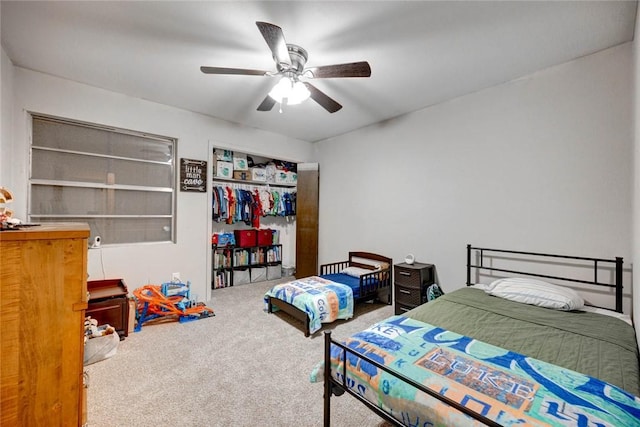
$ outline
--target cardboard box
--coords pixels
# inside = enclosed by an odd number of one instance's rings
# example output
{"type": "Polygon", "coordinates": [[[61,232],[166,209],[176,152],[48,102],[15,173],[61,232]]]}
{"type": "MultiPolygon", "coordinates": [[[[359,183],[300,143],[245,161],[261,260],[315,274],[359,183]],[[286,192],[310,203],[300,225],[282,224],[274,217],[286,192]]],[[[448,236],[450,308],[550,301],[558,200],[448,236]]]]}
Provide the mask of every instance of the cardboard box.
{"type": "Polygon", "coordinates": [[[272,183],[276,183],[275,178],[277,170],[276,166],[273,164],[268,164],[265,169],[266,173],[266,182],[272,183]]]}
{"type": "Polygon", "coordinates": [[[275,183],[280,184],[284,184],[288,183],[287,172],[286,172],[282,170],[276,170],[275,175],[275,183]]]}
{"type": "Polygon", "coordinates": [[[234,170],[233,174],[233,178],[239,180],[249,180],[251,179],[250,175],[250,171],[246,170],[234,170]]]}
{"type": "Polygon", "coordinates": [[[234,170],[243,170],[245,171],[249,169],[247,160],[246,155],[242,154],[234,154],[233,159],[233,164],[234,170]]]}
{"type": "Polygon", "coordinates": [[[266,182],[266,169],[264,168],[259,168],[253,167],[255,168],[251,168],[251,180],[256,181],[266,182]]]}
{"type": "Polygon", "coordinates": [[[217,177],[224,178],[232,178],[233,176],[233,163],[229,162],[221,161],[217,161],[216,164],[215,176],[217,177]]]}
{"type": "Polygon", "coordinates": [[[229,150],[227,150],[215,149],[214,153],[215,155],[215,159],[219,161],[232,162],[233,160],[233,151],[229,150]]]}

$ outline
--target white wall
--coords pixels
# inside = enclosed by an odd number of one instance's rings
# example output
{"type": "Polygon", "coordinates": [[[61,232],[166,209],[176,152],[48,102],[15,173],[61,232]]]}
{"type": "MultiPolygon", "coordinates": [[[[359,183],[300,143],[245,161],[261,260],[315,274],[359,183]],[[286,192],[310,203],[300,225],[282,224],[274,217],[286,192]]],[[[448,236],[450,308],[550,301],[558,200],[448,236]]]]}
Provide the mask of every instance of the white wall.
{"type": "MultiPolygon", "coordinates": [[[[11,124],[12,120],[13,82],[13,65],[3,49],[1,50],[0,75],[0,159],[11,158],[12,154],[12,128],[11,124]]],[[[12,189],[11,172],[11,162],[0,161],[0,185],[12,189]]]]}
{"type": "MultiPolygon", "coordinates": [[[[636,22],[633,46],[633,108],[634,150],[633,156],[634,162],[633,212],[633,256],[632,261],[634,266],[640,266],[640,52],[638,42],[640,35],[640,8],[638,8],[636,15],[636,22]]],[[[633,313],[640,313],[640,292],[633,292],[633,313]]],[[[640,328],[638,328],[638,318],[633,319],[636,326],[636,338],[640,344],[640,328]]]]}
{"type": "Polygon", "coordinates": [[[329,262],[344,257],[349,250],[368,250],[389,255],[397,262],[403,261],[406,254],[414,253],[418,261],[434,263],[445,292],[464,286],[467,242],[479,246],[603,257],[623,256],[629,268],[631,249],[632,134],[631,115],[631,42],[535,74],[318,143],[317,149],[320,166],[320,263],[329,262]]]}
{"type": "MultiPolygon", "coordinates": [[[[35,112],[178,138],[177,158],[210,160],[209,143],[214,140],[217,145],[241,151],[295,161],[310,161],[313,154],[311,143],[234,124],[210,117],[130,97],[24,69],[15,66],[13,88],[14,95],[13,122],[14,150],[10,159],[2,157],[3,166],[11,162],[13,188],[17,201],[15,205],[17,216],[26,219],[28,172],[28,112],[35,112]]],[[[183,281],[190,280],[199,300],[204,300],[211,286],[206,281],[207,266],[210,262],[210,242],[209,197],[203,193],[179,192],[177,202],[177,244],[156,244],[103,247],[101,250],[89,250],[89,280],[119,277],[124,279],[130,290],[149,283],[157,284],[170,280],[172,272],[180,272],[183,281]]]]}

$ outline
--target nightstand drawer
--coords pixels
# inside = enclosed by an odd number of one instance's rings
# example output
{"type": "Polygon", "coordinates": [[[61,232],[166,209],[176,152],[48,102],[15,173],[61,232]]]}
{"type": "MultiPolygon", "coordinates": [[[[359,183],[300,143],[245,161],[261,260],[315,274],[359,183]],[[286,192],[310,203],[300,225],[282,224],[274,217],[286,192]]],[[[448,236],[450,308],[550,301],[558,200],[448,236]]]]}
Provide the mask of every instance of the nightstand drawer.
{"type": "Polygon", "coordinates": [[[415,288],[402,286],[400,284],[396,284],[395,289],[396,295],[395,293],[396,302],[399,304],[414,306],[422,304],[423,302],[421,298],[421,288],[419,287],[415,288]]]}
{"type": "Polygon", "coordinates": [[[395,310],[395,314],[397,315],[401,315],[416,307],[413,306],[409,306],[401,304],[397,302],[396,301],[395,310]]]}
{"type": "Polygon", "coordinates": [[[421,275],[421,271],[416,269],[412,269],[404,268],[396,266],[395,276],[395,280],[396,284],[416,288],[420,288],[422,282],[421,275]]]}

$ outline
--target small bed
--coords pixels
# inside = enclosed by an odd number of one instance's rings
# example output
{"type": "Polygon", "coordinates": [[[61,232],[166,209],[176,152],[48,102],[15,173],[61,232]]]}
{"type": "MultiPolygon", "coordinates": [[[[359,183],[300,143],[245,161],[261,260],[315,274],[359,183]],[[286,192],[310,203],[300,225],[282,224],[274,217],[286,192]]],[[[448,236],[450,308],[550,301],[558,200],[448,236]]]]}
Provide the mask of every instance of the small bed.
{"type": "Polygon", "coordinates": [[[300,322],[306,337],[320,329],[322,323],[329,323],[338,319],[348,319],[352,317],[354,304],[370,301],[382,301],[391,305],[392,258],[369,252],[355,251],[349,253],[348,260],[321,265],[319,275],[297,279],[293,281],[276,285],[265,294],[265,310],[269,313],[281,310],[300,322]]]}
{"type": "MultiPolygon", "coordinates": [[[[640,425],[640,372],[635,332],[629,318],[622,315],[622,258],[608,259],[576,257],[472,247],[467,246],[467,287],[452,292],[399,316],[392,316],[340,342],[332,340],[330,331],[325,333],[325,348],[324,373],[315,372],[317,382],[324,379],[324,425],[329,427],[331,396],[348,392],[393,425],[573,425],[640,425]],[[518,300],[531,283],[540,285],[541,279],[572,283],[566,286],[595,286],[615,294],[615,309],[603,316],[604,308],[552,309],[494,296],[505,290],[516,291],[518,300]],[[576,278],[495,267],[494,259],[516,257],[522,255],[554,265],[583,264],[592,265],[593,279],[576,278]],[[472,269],[479,276],[492,276],[491,286],[477,286],[472,283],[472,269]],[[603,268],[613,284],[600,282],[597,275],[603,268]]],[[[573,293],[567,291],[569,304],[574,304],[573,293]]],[[[549,292],[566,292],[550,285],[549,292]]]]}

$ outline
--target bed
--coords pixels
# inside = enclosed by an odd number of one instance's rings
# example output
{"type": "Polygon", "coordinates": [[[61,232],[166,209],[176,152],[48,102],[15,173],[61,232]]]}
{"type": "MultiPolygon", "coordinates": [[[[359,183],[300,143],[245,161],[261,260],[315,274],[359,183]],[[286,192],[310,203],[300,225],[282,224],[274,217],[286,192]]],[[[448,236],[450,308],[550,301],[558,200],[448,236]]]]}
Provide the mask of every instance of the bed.
{"type": "MultiPolygon", "coordinates": [[[[330,425],[332,395],[350,394],[393,425],[570,425],[575,426],[640,425],[640,374],[635,333],[629,319],[622,315],[622,258],[606,259],[578,257],[473,247],[467,245],[467,287],[459,289],[401,315],[388,318],[341,341],[332,340],[330,332],[325,332],[325,355],[322,369],[315,369],[311,380],[324,381],[324,426],[330,425]],[[506,299],[489,294],[505,283],[518,291],[518,298],[530,284],[548,281],[570,287],[595,287],[596,292],[614,295],[614,309],[603,316],[604,306],[559,310],[506,299]],[[520,262],[522,256],[556,267],[576,266],[594,272],[587,280],[582,273],[575,278],[551,274],[530,273],[529,264],[520,262]],[[498,260],[518,260],[518,269],[496,266],[498,260]],[[490,282],[492,286],[481,286],[476,283],[490,282]]],[[[557,289],[549,285],[550,293],[557,289]]]]}
{"type": "Polygon", "coordinates": [[[391,305],[392,259],[378,254],[360,251],[349,252],[347,260],[321,265],[319,275],[299,279],[274,286],[264,295],[265,309],[269,314],[279,310],[288,314],[298,321],[307,337],[319,330],[323,323],[329,323],[338,319],[348,319],[352,317],[354,305],[358,303],[377,300],[391,305]]]}

